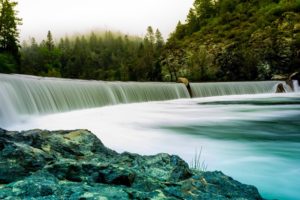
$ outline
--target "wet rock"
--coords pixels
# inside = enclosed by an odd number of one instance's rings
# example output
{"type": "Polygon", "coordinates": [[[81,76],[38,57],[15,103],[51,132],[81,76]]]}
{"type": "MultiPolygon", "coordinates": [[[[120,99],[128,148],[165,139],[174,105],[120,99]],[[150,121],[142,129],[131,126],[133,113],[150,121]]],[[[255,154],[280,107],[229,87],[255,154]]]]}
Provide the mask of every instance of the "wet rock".
{"type": "Polygon", "coordinates": [[[188,79],[183,77],[179,77],[177,81],[179,83],[183,83],[186,87],[191,97],[193,97],[193,96],[190,84],[188,79]]]}
{"type": "Polygon", "coordinates": [[[179,77],[177,81],[178,83],[182,83],[186,85],[184,86],[188,86],[189,84],[189,80],[188,79],[183,77],[179,77]]]}
{"type": "Polygon", "coordinates": [[[168,199],[262,199],[255,187],[242,184],[236,181],[220,172],[202,172],[189,169],[188,165],[179,157],[174,155],[162,154],[151,156],[142,156],[126,152],[119,154],[105,147],[97,137],[87,130],[63,131],[55,131],[33,130],[22,132],[10,132],[0,129],[0,199],[69,199],[168,199]]]}
{"type": "Polygon", "coordinates": [[[282,83],[280,83],[277,85],[276,92],[277,93],[285,93],[286,92],[282,83]]]}

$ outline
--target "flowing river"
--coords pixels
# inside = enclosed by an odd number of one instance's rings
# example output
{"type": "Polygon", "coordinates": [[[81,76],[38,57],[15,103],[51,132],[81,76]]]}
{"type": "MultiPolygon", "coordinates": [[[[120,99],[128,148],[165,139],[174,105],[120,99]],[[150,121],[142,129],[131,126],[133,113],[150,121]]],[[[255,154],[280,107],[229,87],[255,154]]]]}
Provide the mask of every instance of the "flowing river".
{"type": "Polygon", "coordinates": [[[18,122],[11,124],[7,123],[1,127],[11,130],[24,130],[36,128],[53,130],[60,129],[89,129],[94,133],[109,147],[120,152],[127,151],[142,154],[155,154],[161,152],[179,155],[189,163],[193,160],[202,147],[201,159],[207,166],[207,170],[219,170],[239,181],[256,186],[264,198],[271,199],[300,199],[300,186],[299,182],[300,172],[300,93],[286,93],[284,94],[260,94],[180,99],[175,100],[125,104],[60,113],[36,115],[23,115],[18,122]]]}
{"type": "Polygon", "coordinates": [[[32,76],[0,74],[0,127],[10,130],[23,130],[39,128],[52,130],[63,129],[89,129],[94,133],[109,147],[120,152],[126,151],[149,155],[164,152],[179,155],[189,163],[197,158],[201,150],[200,164],[204,163],[208,170],[220,170],[245,184],[252,184],[257,187],[264,198],[273,199],[299,199],[300,195],[300,92],[298,82],[294,81],[294,92],[285,82],[279,81],[248,82],[204,83],[190,83],[190,92],[183,84],[171,83],[106,82],[36,77],[32,76]],[[283,90],[288,93],[274,94],[283,90]]]}

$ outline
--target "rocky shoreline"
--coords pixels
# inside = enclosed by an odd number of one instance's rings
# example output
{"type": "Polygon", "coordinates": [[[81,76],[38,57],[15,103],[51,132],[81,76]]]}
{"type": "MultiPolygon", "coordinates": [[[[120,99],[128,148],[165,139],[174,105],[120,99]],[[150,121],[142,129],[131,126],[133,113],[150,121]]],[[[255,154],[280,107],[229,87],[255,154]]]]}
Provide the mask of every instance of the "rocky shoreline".
{"type": "Polygon", "coordinates": [[[118,200],[127,199],[238,199],[262,199],[257,189],[253,186],[242,184],[218,171],[212,172],[204,172],[190,169],[187,163],[176,155],[160,154],[152,156],[142,156],[126,152],[120,154],[104,146],[100,140],[93,134],[86,130],[58,131],[34,130],[19,132],[6,131],[0,128],[0,199],[12,200],[25,199],[53,200],[60,199],[86,199],[90,200],[97,199],[114,199],[118,200]]]}

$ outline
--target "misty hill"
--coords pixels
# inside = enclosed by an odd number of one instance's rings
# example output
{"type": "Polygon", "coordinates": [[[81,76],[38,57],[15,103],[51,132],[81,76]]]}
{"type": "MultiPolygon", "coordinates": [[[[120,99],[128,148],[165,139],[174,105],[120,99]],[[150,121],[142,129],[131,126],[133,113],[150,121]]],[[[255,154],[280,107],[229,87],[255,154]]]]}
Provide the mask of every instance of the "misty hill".
{"type": "Polygon", "coordinates": [[[163,47],[164,41],[159,30],[154,31],[150,25],[147,30],[147,34],[144,38],[126,35],[121,33],[108,31],[104,32],[93,32],[86,34],[62,38],[58,42],[54,42],[52,34],[49,30],[46,38],[39,43],[33,38],[29,41],[23,43],[21,50],[21,64],[19,73],[36,75],[41,76],[50,76],[70,78],[105,80],[140,81],[157,81],[161,80],[161,72],[158,58],[163,47]]]}

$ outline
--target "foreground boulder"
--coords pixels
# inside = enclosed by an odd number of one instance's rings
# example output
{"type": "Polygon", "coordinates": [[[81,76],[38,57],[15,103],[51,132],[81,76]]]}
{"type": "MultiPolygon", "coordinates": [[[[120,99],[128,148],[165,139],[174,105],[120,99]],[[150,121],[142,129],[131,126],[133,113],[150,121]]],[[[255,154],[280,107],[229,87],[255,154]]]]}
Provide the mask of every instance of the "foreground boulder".
{"type": "Polygon", "coordinates": [[[171,199],[262,199],[255,187],[242,184],[225,175],[221,172],[204,172],[189,169],[188,165],[182,159],[177,156],[165,154],[160,154],[153,156],[141,156],[136,154],[126,153],[119,154],[105,147],[97,137],[87,130],[59,131],[32,130],[23,132],[9,132],[0,128],[0,199],[71,199],[171,199]]]}

